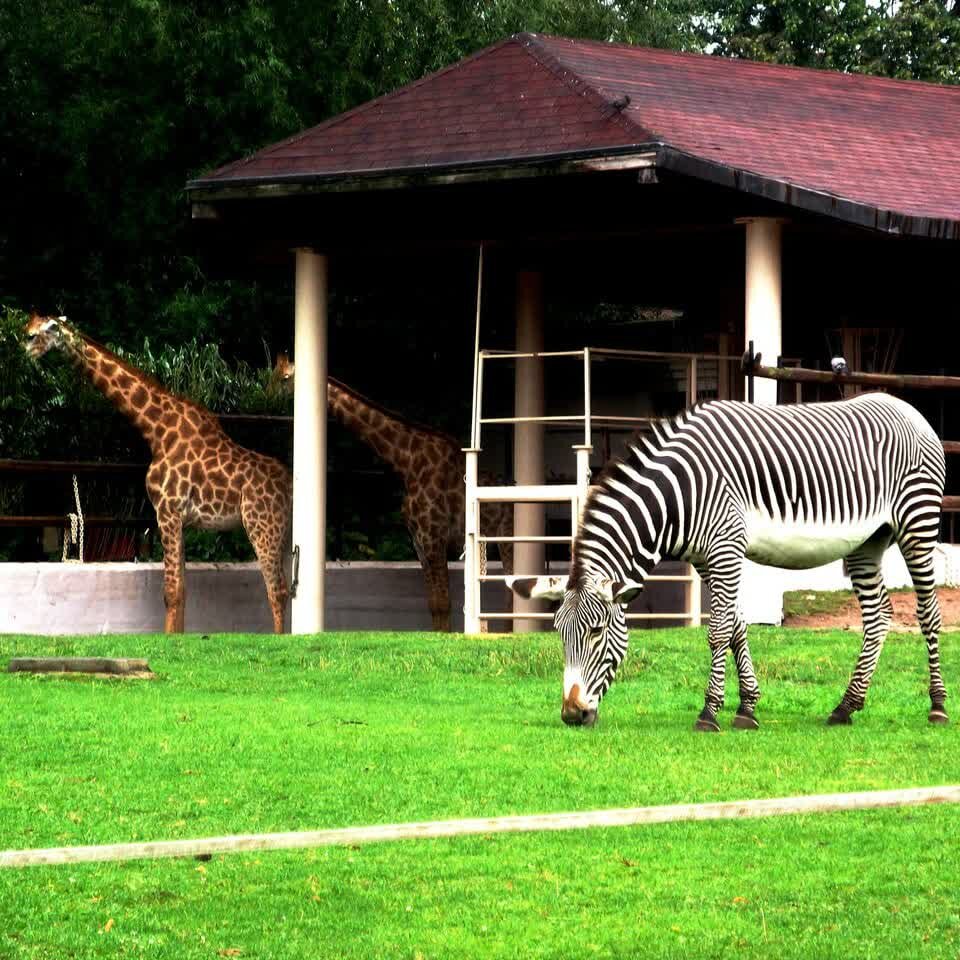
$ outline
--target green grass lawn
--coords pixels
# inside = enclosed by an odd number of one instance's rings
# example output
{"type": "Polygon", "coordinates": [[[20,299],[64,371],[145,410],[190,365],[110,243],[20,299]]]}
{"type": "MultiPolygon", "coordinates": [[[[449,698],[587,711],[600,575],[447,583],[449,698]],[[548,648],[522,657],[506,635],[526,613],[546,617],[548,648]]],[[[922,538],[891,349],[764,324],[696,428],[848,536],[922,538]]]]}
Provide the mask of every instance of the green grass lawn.
{"type": "Polygon", "coordinates": [[[801,590],[797,591],[786,591],[783,595],[783,615],[785,620],[793,616],[808,616],[822,614],[833,614],[838,612],[850,602],[856,600],[852,590],[824,591],[801,590]]]}
{"type": "MultiPolygon", "coordinates": [[[[884,788],[960,782],[960,733],[927,725],[925,648],[919,636],[889,639],[864,711],[850,728],[827,728],[823,722],[845,688],[860,642],[853,634],[765,629],[750,634],[763,696],[756,733],[728,729],[736,698],[734,677],[719,737],[691,732],[706,681],[708,656],[702,630],[640,631],[594,729],[565,728],[559,721],[562,658],[557,635],[475,639],[404,634],[331,634],[320,637],[224,636],[69,638],[0,637],[0,667],[13,655],[145,655],[161,678],[151,683],[0,674],[0,849],[98,843],[884,788]]],[[[0,957],[540,957],[955,957],[960,955],[960,809],[943,807],[731,822],[406,842],[346,849],[0,871],[0,957]]],[[[944,679],[956,689],[960,654],[956,634],[943,639],[944,679]]]]}

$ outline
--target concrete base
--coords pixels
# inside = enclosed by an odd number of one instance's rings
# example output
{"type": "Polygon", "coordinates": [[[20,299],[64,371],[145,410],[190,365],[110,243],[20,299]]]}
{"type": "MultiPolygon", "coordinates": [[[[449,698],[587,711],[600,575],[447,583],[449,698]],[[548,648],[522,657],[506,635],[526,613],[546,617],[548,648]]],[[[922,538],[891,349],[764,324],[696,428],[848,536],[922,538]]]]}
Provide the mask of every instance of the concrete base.
{"type": "MultiPolygon", "coordinates": [[[[158,563],[26,564],[0,563],[0,633],[57,635],[158,632],[163,630],[162,565],[158,563]]],[[[418,563],[327,563],[326,630],[428,631],[431,625],[422,573],[418,563]]],[[[258,565],[191,563],[187,565],[186,629],[190,632],[271,632],[272,622],[258,565]]],[[[665,612],[683,608],[682,584],[651,584],[632,609],[665,612]]],[[[454,631],[463,631],[463,563],[450,563],[450,584],[454,631]]],[[[483,610],[509,611],[512,595],[496,583],[484,584],[483,610]]],[[[490,621],[490,632],[509,631],[509,621],[490,621]]],[[[670,626],[683,624],[678,621],[649,621],[636,626],[670,626]]],[[[682,565],[664,564],[659,572],[681,572],[682,565]]],[[[490,573],[499,572],[499,563],[490,563],[490,573]]],[[[552,622],[543,621],[542,630],[552,630],[552,622]]]]}

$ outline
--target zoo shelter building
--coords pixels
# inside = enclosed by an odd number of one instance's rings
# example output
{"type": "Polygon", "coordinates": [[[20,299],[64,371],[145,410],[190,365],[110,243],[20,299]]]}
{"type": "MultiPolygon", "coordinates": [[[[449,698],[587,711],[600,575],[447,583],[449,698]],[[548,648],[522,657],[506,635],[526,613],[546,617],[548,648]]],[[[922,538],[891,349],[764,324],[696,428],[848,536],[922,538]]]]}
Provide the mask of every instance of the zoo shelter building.
{"type": "MultiPolygon", "coordinates": [[[[564,476],[581,490],[608,453],[589,417],[624,427],[632,414],[670,412],[669,388],[682,403],[713,396],[743,397],[743,378],[735,362],[750,341],[765,361],[818,366],[842,352],[852,370],[960,374],[954,353],[943,349],[957,320],[955,267],[960,245],[960,88],[521,33],[423,78],[188,183],[199,242],[231,258],[284,257],[295,275],[294,532],[299,555],[299,589],[291,609],[294,632],[316,632],[324,628],[327,323],[331,283],[358,282],[385,263],[428,274],[451,249],[475,263],[477,308],[450,319],[469,329],[475,348],[473,419],[465,469],[497,447],[504,484],[540,488],[564,476]],[[476,380],[494,309],[507,316],[517,368],[515,383],[476,380]],[[591,327],[552,320],[570,302],[631,306],[614,342],[593,343],[591,327]],[[592,383],[577,372],[551,379],[549,355],[596,347],[592,383]],[[631,373],[615,372],[622,355],[600,356],[606,347],[627,351],[642,364],[631,373]],[[513,441],[493,439],[493,423],[509,423],[513,441]],[[556,410],[579,414],[570,425],[556,410]]],[[[550,552],[550,499],[516,504],[514,545],[517,573],[540,573],[550,552]]],[[[956,404],[929,392],[911,397],[942,435],[960,436],[956,404]]],[[[837,398],[837,388],[795,396],[795,386],[757,380],[757,403],[837,398]]],[[[466,629],[478,627],[479,602],[467,553],[466,629]]]]}

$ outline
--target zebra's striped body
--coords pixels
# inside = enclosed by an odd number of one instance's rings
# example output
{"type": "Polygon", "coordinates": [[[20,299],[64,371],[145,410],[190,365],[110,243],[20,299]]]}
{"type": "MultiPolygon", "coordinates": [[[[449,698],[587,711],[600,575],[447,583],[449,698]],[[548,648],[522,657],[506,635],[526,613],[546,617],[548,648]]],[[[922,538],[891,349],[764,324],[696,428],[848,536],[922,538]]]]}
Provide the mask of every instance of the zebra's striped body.
{"type": "Polygon", "coordinates": [[[917,591],[919,620],[929,647],[931,720],[946,720],[938,651],[939,613],[934,587],[933,550],[938,537],[944,480],[942,443],[921,415],[908,404],[884,394],[869,394],[841,402],[772,407],[725,401],[703,404],[671,420],[655,422],[635,437],[627,453],[607,467],[585,507],[568,582],[518,581],[513,589],[536,596],[564,597],[555,621],[565,640],[566,661],[563,718],[568,722],[590,722],[626,651],[625,606],[662,559],[688,559],[710,583],[712,671],[699,729],[717,729],[715,714],[722,707],[726,650],[733,650],[740,681],[740,705],[734,725],[756,727],[753,713],[759,694],[738,602],[744,556],[771,567],[808,568],[844,557],[864,615],[864,644],[851,684],[830,720],[844,723],[861,706],[889,624],[892,609],[879,571],[883,552],[894,541],[901,549],[917,591]]]}

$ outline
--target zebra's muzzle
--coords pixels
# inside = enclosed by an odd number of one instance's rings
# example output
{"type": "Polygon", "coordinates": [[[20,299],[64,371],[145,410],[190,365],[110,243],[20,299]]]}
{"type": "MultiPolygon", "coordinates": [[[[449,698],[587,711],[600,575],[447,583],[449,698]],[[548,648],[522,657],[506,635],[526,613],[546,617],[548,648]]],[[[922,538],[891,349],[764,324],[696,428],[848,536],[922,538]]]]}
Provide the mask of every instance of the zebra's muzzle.
{"type": "Polygon", "coordinates": [[[577,726],[593,726],[596,721],[597,713],[596,709],[586,708],[577,708],[573,711],[562,711],[562,719],[565,724],[577,726]]]}
{"type": "Polygon", "coordinates": [[[581,704],[579,696],[580,690],[579,685],[575,684],[568,695],[564,699],[561,710],[561,718],[565,724],[579,726],[591,726],[596,722],[597,710],[581,704]]]}

